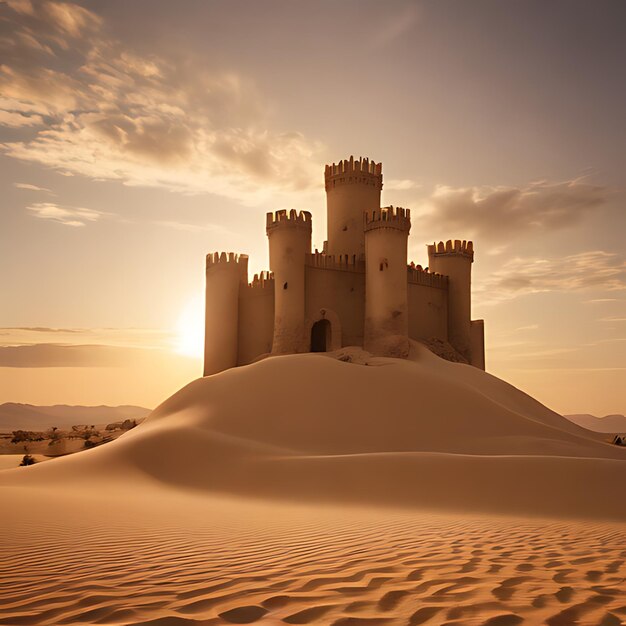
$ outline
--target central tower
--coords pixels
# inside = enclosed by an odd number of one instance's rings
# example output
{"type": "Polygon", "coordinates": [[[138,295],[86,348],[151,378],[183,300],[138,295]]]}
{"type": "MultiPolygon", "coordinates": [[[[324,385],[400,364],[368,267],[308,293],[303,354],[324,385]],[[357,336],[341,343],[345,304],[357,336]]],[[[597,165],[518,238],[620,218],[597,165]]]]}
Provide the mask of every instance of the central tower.
{"type": "Polygon", "coordinates": [[[380,209],[381,192],[383,183],[382,170],[382,163],[376,163],[366,158],[356,160],[351,156],[349,160],[343,160],[337,164],[327,165],[325,169],[325,185],[327,196],[327,227],[328,239],[326,252],[330,255],[355,255],[357,259],[361,259],[365,253],[365,237],[363,225],[364,213],[380,209]]]}

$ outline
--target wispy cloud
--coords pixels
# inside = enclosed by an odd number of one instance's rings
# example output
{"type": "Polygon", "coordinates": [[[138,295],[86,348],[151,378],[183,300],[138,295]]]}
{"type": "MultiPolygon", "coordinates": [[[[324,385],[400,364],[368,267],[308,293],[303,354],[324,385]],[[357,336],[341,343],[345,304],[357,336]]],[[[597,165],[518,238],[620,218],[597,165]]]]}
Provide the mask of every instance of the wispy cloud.
{"type": "Polygon", "coordinates": [[[402,191],[419,189],[423,186],[419,183],[411,179],[389,179],[385,181],[384,186],[386,190],[402,191]]]}
{"type": "Polygon", "coordinates": [[[233,231],[218,224],[199,224],[174,221],[161,220],[153,223],[161,226],[187,232],[208,232],[222,234],[233,234],[233,231]]]}
{"type": "Polygon", "coordinates": [[[18,111],[3,109],[5,110],[0,110],[0,126],[4,126],[12,128],[29,127],[41,126],[44,122],[43,117],[37,114],[32,113],[26,114],[18,111]]]}
{"type": "Polygon", "coordinates": [[[15,331],[22,331],[40,333],[79,333],[83,331],[76,329],[57,328],[43,327],[6,327],[4,328],[0,328],[0,334],[7,334],[11,333],[15,331]]]}
{"type": "Polygon", "coordinates": [[[43,203],[36,203],[26,207],[34,216],[41,219],[52,220],[71,227],[82,227],[91,222],[95,222],[110,214],[86,208],[77,208],[63,207],[54,203],[45,202],[43,203]]]}
{"type": "Polygon", "coordinates": [[[10,346],[0,346],[0,367],[28,368],[51,367],[107,367],[123,365],[130,349],[110,346],[96,345],[35,344],[30,345],[10,346]]]}
{"type": "Polygon", "coordinates": [[[601,251],[591,251],[555,258],[513,258],[503,264],[487,278],[477,283],[476,292],[482,304],[492,304],[527,294],[554,291],[571,291],[597,290],[616,291],[626,289],[626,264],[620,255],[601,251]]]}
{"type": "Polygon", "coordinates": [[[54,193],[49,189],[32,184],[16,182],[12,184],[17,188],[20,189],[41,192],[54,193]]]}
{"type": "Polygon", "coordinates": [[[309,140],[299,133],[268,131],[267,108],[254,84],[237,73],[206,69],[205,60],[181,59],[167,61],[156,56],[141,56],[105,35],[100,17],[77,4],[45,1],[29,4],[14,1],[5,6],[3,20],[13,28],[0,42],[0,93],[0,110],[13,124],[35,126],[35,135],[31,139],[3,144],[4,154],[17,159],[36,162],[67,172],[100,179],[116,179],[130,185],[156,186],[186,193],[211,192],[255,204],[273,195],[304,190],[318,184],[320,144],[309,140]]]}
{"type": "Polygon", "coordinates": [[[539,327],[538,323],[525,326],[519,327],[515,329],[515,332],[519,332],[533,330],[537,330],[539,327]]]}
{"type": "Polygon", "coordinates": [[[60,328],[38,327],[0,327],[1,344],[8,347],[35,345],[99,345],[130,348],[159,349],[166,349],[170,347],[173,338],[172,331],[155,329],[121,328],[60,328]]]}

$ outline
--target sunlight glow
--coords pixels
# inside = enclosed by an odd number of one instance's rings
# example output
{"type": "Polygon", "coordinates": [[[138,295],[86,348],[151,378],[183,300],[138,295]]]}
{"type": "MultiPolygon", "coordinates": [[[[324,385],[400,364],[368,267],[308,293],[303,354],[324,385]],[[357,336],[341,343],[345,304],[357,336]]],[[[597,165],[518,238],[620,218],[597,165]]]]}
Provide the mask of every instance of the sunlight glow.
{"type": "Polygon", "coordinates": [[[180,354],[192,357],[200,357],[203,355],[204,335],[204,298],[200,293],[189,300],[179,316],[176,327],[176,334],[175,351],[180,354]]]}

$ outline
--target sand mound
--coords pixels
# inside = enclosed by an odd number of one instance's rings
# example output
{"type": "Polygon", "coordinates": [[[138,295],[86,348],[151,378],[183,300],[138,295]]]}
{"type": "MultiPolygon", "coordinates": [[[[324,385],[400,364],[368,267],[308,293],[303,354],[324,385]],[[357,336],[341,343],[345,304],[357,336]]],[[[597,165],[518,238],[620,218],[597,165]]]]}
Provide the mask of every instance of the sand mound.
{"type": "Polygon", "coordinates": [[[415,344],[411,361],[373,358],[358,350],[342,350],[338,358],[309,354],[273,358],[192,382],[157,408],[143,425],[107,446],[22,471],[5,472],[0,480],[29,482],[114,480],[137,472],[171,485],[251,496],[474,510],[626,519],[626,501],[617,495],[616,486],[626,478],[626,450],[601,441],[598,436],[578,427],[502,381],[469,366],[443,361],[415,344]]]}

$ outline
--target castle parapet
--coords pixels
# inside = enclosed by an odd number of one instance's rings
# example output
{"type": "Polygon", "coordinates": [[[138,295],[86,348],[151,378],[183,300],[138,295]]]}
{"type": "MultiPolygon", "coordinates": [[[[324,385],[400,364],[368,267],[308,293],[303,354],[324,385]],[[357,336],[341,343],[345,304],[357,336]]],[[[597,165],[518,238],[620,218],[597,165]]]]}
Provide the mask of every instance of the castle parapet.
{"type": "Polygon", "coordinates": [[[438,288],[443,289],[447,289],[448,285],[448,277],[438,273],[428,271],[428,268],[422,268],[422,266],[412,263],[407,266],[407,279],[409,283],[438,288]]]}
{"type": "Polygon", "coordinates": [[[389,206],[376,210],[364,212],[364,228],[365,232],[379,228],[389,228],[409,232],[411,224],[410,221],[410,210],[398,207],[389,206]]]}
{"type": "Polygon", "coordinates": [[[305,260],[306,265],[310,267],[315,267],[325,269],[358,272],[363,273],[365,270],[365,260],[356,258],[356,255],[329,255],[315,251],[315,253],[307,254],[305,260]]]}
{"type": "Polygon", "coordinates": [[[379,190],[382,189],[383,180],[382,175],[382,163],[378,163],[362,157],[357,160],[352,156],[348,159],[334,163],[325,166],[325,182],[327,191],[332,188],[344,184],[362,184],[374,186],[379,190]]]}
{"type": "Polygon", "coordinates": [[[442,241],[428,245],[428,252],[429,256],[450,255],[455,255],[468,257],[473,262],[474,256],[473,241],[449,240],[445,244],[442,241]]]}
{"type": "Polygon", "coordinates": [[[218,264],[234,264],[247,267],[249,257],[245,254],[238,254],[231,252],[214,252],[206,255],[206,268],[208,269],[212,266],[218,264]]]}
{"type": "Polygon", "coordinates": [[[268,271],[263,271],[258,274],[255,274],[252,281],[246,286],[248,289],[255,290],[263,290],[269,288],[273,288],[274,284],[274,274],[268,271]]]}
{"type": "Polygon", "coordinates": [[[274,213],[270,212],[266,214],[266,231],[268,235],[277,228],[301,228],[311,231],[312,227],[312,217],[310,212],[306,211],[297,211],[293,209],[289,211],[285,210],[279,210],[274,213]]]}

